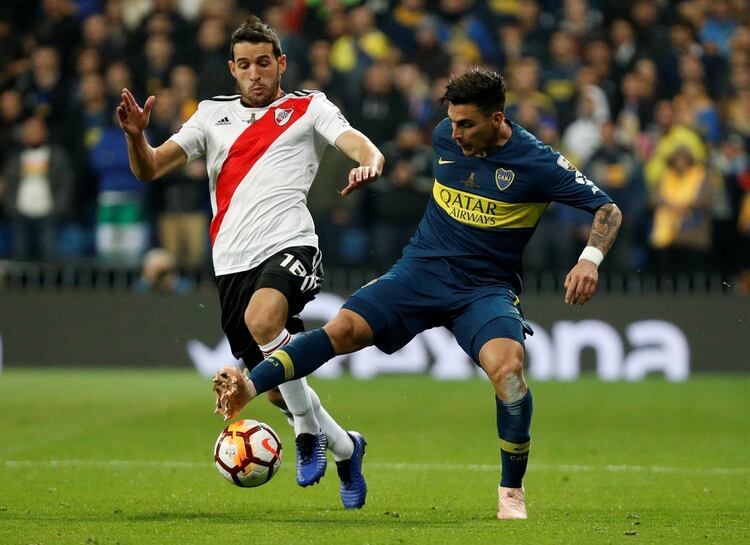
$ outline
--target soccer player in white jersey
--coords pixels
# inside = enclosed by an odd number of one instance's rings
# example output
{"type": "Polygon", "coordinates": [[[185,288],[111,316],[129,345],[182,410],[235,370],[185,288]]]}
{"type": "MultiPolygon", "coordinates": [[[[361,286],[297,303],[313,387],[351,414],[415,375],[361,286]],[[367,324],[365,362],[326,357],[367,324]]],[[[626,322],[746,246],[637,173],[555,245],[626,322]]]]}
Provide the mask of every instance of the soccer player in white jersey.
{"type": "MultiPolygon", "coordinates": [[[[149,96],[141,109],[130,91],[124,88],[117,112],[119,123],[126,135],[131,168],[140,180],[151,181],[199,157],[206,156],[213,215],[210,230],[213,260],[222,311],[222,326],[229,339],[233,352],[249,369],[290,340],[292,334],[303,329],[297,315],[319,290],[322,277],[321,257],[312,219],[306,205],[307,194],[327,145],[333,145],[360,165],[351,170],[342,196],[379,178],[385,158],[367,137],[351,127],[338,108],[319,91],[283,92],[279,81],[287,66],[277,33],[253,15],[232,33],[229,69],[241,93],[202,101],[197,111],[178,132],[156,148],[151,146],[144,135],[156,97],[149,96]]],[[[268,398],[293,417],[297,449],[297,482],[301,487],[317,483],[326,470],[326,447],[332,450],[341,484],[341,498],[346,509],[363,507],[367,490],[361,467],[366,443],[360,433],[344,431],[321,405],[318,397],[303,379],[286,383],[268,398]]]]}

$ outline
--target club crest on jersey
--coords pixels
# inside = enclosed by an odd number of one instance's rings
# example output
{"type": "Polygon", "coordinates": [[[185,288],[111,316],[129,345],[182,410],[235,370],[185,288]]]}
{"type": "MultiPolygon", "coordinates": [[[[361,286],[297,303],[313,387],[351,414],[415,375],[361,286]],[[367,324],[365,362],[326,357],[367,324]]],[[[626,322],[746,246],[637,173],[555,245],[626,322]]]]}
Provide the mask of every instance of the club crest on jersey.
{"type": "Polygon", "coordinates": [[[275,112],[275,120],[278,125],[281,126],[285,125],[291,117],[293,113],[293,109],[277,109],[275,112]]]}
{"type": "Polygon", "coordinates": [[[515,177],[515,173],[511,170],[500,168],[498,168],[495,173],[495,179],[497,187],[502,191],[506,190],[513,182],[515,177]]]}

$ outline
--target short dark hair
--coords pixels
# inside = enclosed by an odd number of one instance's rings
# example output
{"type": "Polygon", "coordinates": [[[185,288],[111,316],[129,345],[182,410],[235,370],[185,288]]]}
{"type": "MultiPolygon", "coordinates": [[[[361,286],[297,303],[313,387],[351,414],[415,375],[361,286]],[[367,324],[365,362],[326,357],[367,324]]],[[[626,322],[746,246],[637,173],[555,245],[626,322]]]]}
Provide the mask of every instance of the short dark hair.
{"type": "Polygon", "coordinates": [[[447,101],[453,104],[475,104],[484,114],[489,115],[495,112],[504,110],[506,97],[506,87],[504,79],[499,73],[492,71],[477,68],[473,68],[457,76],[452,76],[447,84],[445,93],[441,96],[441,104],[447,101]]]}
{"type": "Polygon", "coordinates": [[[274,56],[278,59],[282,55],[280,39],[275,30],[255,15],[251,15],[232,33],[230,44],[230,58],[234,60],[234,48],[235,44],[240,42],[261,43],[272,43],[274,56]]]}

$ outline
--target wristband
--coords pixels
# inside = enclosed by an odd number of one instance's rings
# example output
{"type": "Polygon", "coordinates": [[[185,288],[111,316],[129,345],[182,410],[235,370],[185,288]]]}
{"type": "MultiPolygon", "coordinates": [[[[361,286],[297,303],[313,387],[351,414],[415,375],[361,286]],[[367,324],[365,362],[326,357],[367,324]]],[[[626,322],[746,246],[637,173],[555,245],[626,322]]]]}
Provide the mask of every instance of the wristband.
{"type": "Polygon", "coordinates": [[[604,254],[597,248],[593,246],[586,246],[580,255],[578,261],[584,259],[588,260],[592,262],[598,267],[604,259],[604,254]]]}

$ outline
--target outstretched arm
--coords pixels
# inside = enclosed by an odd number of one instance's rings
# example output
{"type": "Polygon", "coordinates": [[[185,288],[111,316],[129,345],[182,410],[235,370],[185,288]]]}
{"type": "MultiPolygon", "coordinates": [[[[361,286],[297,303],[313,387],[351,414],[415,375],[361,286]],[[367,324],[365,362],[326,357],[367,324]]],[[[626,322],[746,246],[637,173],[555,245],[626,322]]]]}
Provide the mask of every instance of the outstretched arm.
{"type": "Polygon", "coordinates": [[[158,178],[169,172],[186,164],[187,156],[179,145],[169,140],[156,148],[151,147],[146,139],[144,132],[149,123],[151,111],[156,100],[154,96],[149,96],[142,109],[137,103],[131,92],[127,89],[122,90],[121,101],[116,110],[118,121],[126,136],[129,159],[131,169],[138,179],[144,181],[150,181],[158,178]]]}
{"type": "Polygon", "coordinates": [[[596,211],[587,245],[577,263],[571,270],[566,277],[564,285],[566,289],[565,302],[572,305],[582,305],[589,301],[597,289],[598,283],[598,266],[613,244],[620,226],[622,218],[621,210],[614,203],[609,203],[602,206],[596,211]]]}
{"type": "Polygon", "coordinates": [[[345,132],[336,139],[335,146],[351,159],[358,162],[360,166],[354,168],[349,172],[348,185],[340,192],[343,197],[356,189],[373,182],[381,175],[384,164],[384,156],[379,150],[366,136],[356,129],[352,129],[345,132]]]}

